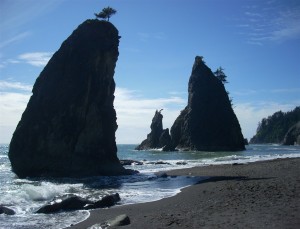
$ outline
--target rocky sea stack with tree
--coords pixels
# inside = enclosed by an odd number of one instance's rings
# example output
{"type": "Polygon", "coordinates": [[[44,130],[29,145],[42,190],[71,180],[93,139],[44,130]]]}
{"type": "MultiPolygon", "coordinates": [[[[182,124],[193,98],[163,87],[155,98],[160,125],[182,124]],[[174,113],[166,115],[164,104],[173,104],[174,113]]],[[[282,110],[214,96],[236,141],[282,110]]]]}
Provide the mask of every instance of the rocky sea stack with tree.
{"type": "Polygon", "coordinates": [[[57,177],[78,177],[96,175],[117,175],[129,173],[121,165],[117,156],[117,149],[115,139],[115,132],[117,128],[116,113],[113,105],[115,88],[114,71],[119,54],[118,50],[119,40],[118,30],[109,22],[96,20],[87,20],[78,27],[62,44],[59,50],[55,53],[37,79],[34,85],[31,98],[14,133],[10,144],[9,155],[13,171],[21,178],[28,177],[50,176],[57,177]]]}
{"type": "Polygon", "coordinates": [[[186,150],[209,151],[237,151],[245,149],[244,140],[238,120],[232,108],[231,103],[222,81],[214,75],[210,68],[207,67],[202,58],[204,57],[196,56],[189,81],[188,86],[188,104],[175,121],[171,129],[171,134],[173,145],[177,148],[186,150]]]}
{"type": "Polygon", "coordinates": [[[202,57],[196,56],[192,71],[188,85],[188,104],[175,121],[170,131],[171,144],[167,141],[161,141],[162,132],[166,134],[164,139],[169,139],[169,129],[162,130],[162,115],[157,111],[152,121],[151,128],[151,132],[143,142],[136,149],[162,148],[167,151],[178,149],[182,150],[211,151],[237,151],[245,149],[245,145],[244,140],[238,120],[232,108],[231,102],[225,89],[224,85],[227,81],[222,68],[217,69],[218,75],[214,74],[205,64],[202,57]],[[159,128],[156,127],[155,123],[158,123],[159,128]]]}

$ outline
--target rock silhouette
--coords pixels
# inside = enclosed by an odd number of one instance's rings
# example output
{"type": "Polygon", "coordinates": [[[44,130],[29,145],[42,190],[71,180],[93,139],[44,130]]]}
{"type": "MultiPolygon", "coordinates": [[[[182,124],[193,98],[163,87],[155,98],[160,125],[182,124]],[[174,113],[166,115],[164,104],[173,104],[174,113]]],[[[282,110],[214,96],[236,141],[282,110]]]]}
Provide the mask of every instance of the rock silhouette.
{"type": "Polygon", "coordinates": [[[155,114],[152,120],[152,122],[150,128],[151,128],[151,132],[147,135],[147,139],[144,140],[140,145],[136,147],[136,150],[143,150],[159,148],[163,148],[164,151],[169,151],[173,150],[172,146],[171,145],[171,138],[169,134],[169,129],[163,129],[162,118],[163,120],[163,115],[161,114],[161,110],[159,111],[156,110],[155,114]]]}
{"type": "Polygon", "coordinates": [[[32,95],[11,140],[9,152],[9,157],[13,170],[20,178],[46,176],[61,177],[65,176],[72,177],[98,175],[116,175],[128,173],[121,165],[117,156],[117,149],[115,139],[115,132],[117,128],[116,113],[113,104],[114,99],[115,83],[113,77],[117,59],[119,54],[118,50],[119,40],[118,30],[109,22],[96,20],[88,20],[83,23],[64,41],[59,49],[50,60],[35,82],[32,95]]]}
{"type": "Polygon", "coordinates": [[[238,120],[233,110],[227,93],[221,81],[215,77],[210,68],[206,66],[201,57],[197,56],[194,63],[188,86],[188,104],[175,121],[171,129],[171,134],[173,146],[180,149],[185,150],[210,151],[236,151],[245,149],[244,140],[238,120]]]}

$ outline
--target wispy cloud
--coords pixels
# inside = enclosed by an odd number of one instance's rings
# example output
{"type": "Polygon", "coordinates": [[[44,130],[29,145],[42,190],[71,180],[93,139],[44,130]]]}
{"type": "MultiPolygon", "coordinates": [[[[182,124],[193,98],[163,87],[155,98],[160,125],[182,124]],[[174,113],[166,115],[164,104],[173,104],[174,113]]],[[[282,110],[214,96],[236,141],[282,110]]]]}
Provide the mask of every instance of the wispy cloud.
{"type": "Polygon", "coordinates": [[[300,95],[300,88],[280,88],[278,89],[273,89],[269,92],[274,93],[299,93],[300,95]]]}
{"type": "Polygon", "coordinates": [[[1,35],[4,36],[7,34],[12,34],[15,32],[19,33],[25,24],[35,19],[41,15],[50,14],[53,9],[59,6],[63,1],[63,0],[40,1],[32,0],[28,0],[24,1],[1,1],[1,14],[0,27],[1,35]]]}
{"type": "Polygon", "coordinates": [[[19,90],[26,91],[28,92],[32,90],[32,85],[25,84],[18,82],[8,81],[0,80],[0,89],[1,91],[5,91],[13,89],[19,90]]]}
{"type": "Polygon", "coordinates": [[[36,67],[44,67],[48,62],[52,56],[54,54],[51,52],[29,52],[31,53],[26,53],[20,54],[17,58],[13,59],[8,59],[0,62],[0,68],[3,68],[10,64],[20,64],[24,63],[29,64],[36,67]]]}
{"type": "Polygon", "coordinates": [[[12,37],[6,40],[2,41],[0,41],[0,48],[3,48],[13,43],[17,42],[26,38],[32,34],[28,31],[24,32],[23,32],[12,37]]]}
{"type": "Polygon", "coordinates": [[[52,56],[54,54],[50,52],[33,52],[31,53],[26,53],[19,55],[19,59],[24,61],[29,64],[38,67],[42,67],[46,65],[52,56]]]}
{"type": "Polygon", "coordinates": [[[262,45],[267,42],[278,42],[280,43],[289,40],[300,39],[300,5],[296,3],[295,4],[289,3],[285,4],[279,1],[269,1],[265,2],[261,2],[260,7],[246,7],[243,18],[239,20],[239,24],[236,26],[243,32],[239,33],[246,37],[248,44],[262,45]]]}

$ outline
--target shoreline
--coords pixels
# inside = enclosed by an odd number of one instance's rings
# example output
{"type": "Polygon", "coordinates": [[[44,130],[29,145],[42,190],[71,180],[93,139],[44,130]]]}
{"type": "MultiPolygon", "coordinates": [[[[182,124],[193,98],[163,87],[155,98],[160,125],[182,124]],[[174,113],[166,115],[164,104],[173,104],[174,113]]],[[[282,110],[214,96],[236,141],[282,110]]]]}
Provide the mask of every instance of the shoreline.
{"type": "Polygon", "coordinates": [[[125,213],[130,219],[131,223],[121,228],[225,228],[231,227],[236,228],[299,228],[300,224],[300,158],[286,158],[267,161],[252,162],[247,164],[219,165],[206,166],[167,171],[165,172],[171,176],[188,176],[209,177],[211,178],[182,189],[181,192],[174,196],[151,202],[117,206],[107,209],[97,209],[90,212],[90,216],[85,220],[77,224],[66,228],[71,229],[84,229],[96,224],[102,223],[125,213]]]}

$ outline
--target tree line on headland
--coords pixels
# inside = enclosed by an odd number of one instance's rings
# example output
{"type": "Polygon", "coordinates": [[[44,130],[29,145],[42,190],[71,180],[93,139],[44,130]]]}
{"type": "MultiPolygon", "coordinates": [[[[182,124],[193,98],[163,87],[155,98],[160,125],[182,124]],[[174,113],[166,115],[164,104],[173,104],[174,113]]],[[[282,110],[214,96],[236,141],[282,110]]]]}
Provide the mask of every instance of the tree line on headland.
{"type": "MultiPolygon", "coordinates": [[[[262,119],[258,124],[257,130],[255,135],[251,138],[250,142],[251,144],[272,143],[284,144],[284,141],[285,137],[289,130],[299,122],[300,122],[300,106],[298,106],[293,110],[288,112],[284,112],[280,111],[276,112],[272,115],[262,119]]],[[[299,139],[299,135],[297,135],[296,138],[298,137],[299,139]]]]}

